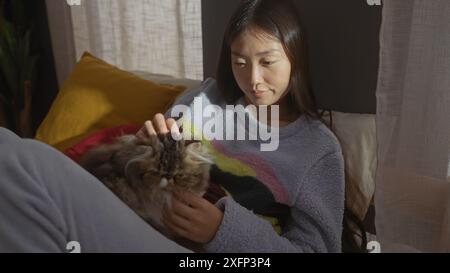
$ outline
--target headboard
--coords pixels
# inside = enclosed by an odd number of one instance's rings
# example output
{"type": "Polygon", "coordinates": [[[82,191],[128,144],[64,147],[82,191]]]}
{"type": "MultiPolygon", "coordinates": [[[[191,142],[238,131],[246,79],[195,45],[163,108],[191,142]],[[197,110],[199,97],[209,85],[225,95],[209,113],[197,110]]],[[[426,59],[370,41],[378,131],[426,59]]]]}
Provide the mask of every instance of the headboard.
{"type": "MultiPolygon", "coordinates": [[[[381,6],[369,5],[367,0],[352,0],[340,1],[318,0],[295,0],[299,9],[305,29],[308,35],[309,60],[312,84],[319,108],[351,113],[365,113],[374,114],[376,110],[376,99],[375,94],[378,69],[379,33],[381,18],[381,6]]],[[[224,31],[229,18],[241,0],[202,0],[203,57],[204,61],[204,77],[214,76],[224,31]]]]}

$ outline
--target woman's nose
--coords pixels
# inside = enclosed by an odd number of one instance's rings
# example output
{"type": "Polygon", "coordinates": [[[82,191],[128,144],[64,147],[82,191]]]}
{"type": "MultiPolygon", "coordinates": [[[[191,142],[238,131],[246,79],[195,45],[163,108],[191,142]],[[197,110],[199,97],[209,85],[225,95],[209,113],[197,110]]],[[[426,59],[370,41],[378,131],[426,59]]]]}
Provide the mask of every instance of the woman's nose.
{"type": "Polygon", "coordinates": [[[257,84],[263,82],[262,79],[262,72],[258,66],[254,65],[255,66],[252,66],[250,74],[250,83],[255,90],[257,84]]]}

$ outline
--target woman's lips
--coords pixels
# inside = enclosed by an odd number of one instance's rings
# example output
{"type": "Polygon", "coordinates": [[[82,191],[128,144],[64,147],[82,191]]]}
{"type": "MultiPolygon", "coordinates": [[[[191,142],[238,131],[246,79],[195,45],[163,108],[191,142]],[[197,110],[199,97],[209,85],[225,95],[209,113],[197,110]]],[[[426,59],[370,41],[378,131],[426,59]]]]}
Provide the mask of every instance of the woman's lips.
{"type": "Polygon", "coordinates": [[[259,98],[263,96],[267,91],[253,90],[251,91],[253,92],[251,92],[253,96],[259,98]]]}

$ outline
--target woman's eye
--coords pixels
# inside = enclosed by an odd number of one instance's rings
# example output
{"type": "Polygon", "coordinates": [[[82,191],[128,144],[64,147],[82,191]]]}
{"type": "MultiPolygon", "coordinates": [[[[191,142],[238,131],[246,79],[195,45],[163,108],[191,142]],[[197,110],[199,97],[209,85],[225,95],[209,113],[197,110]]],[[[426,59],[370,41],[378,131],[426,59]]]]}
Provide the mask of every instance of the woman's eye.
{"type": "Polygon", "coordinates": [[[244,67],[245,65],[245,63],[239,62],[235,62],[234,64],[239,67],[244,67]]]}
{"type": "Polygon", "coordinates": [[[266,66],[269,66],[275,63],[275,61],[263,61],[262,64],[266,66]]]}

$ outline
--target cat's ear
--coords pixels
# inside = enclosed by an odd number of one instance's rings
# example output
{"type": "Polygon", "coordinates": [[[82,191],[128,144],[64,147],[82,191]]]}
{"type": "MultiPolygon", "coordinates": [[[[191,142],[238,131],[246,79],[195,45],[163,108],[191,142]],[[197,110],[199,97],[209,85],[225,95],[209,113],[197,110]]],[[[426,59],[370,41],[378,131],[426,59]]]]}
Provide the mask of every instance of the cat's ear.
{"type": "Polygon", "coordinates": [[[138,156],[133,159],[129,160],[125,167],[124,172],[125,172],[125,176],[132,184],[133,185],[137,185],[142,182],[143,176],[144,175],[146,171],[146,167],[148,164],[148,158],[153,156],[154,151],[153,151],[152,147],[148,147],[148,151],[138,156]]]}
{"type": "Polygon", "coordinates": [[[200,163],[213,164],[213,158],[207,147],[200,142],[193,142],[189,144],[188,144],[185,149],[186,153],[186,160],[192,161],[200,163]]]}
{"type": "Polygon", "coordinates": [[[132,159],[126,164],[125,169],[125,177],[126,177],[128,181],[130,181],[132,185],[138,185],[143,182],[142,181],[143,176],[144,172],[144,168],[142,167],[144,163],[144,159],[132,159]]]}

